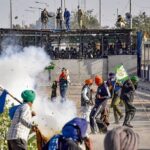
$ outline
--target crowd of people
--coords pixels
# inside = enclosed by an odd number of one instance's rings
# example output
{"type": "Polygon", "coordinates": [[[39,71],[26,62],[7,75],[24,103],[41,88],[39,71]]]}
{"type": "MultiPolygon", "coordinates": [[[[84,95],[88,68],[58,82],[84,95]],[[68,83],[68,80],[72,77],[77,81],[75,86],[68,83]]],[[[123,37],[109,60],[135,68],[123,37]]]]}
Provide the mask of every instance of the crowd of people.
{"type": "MultiPolygon", "coordinates": [[[[81,91],[81,116],[74,118],[66,123],[63,127],[61,133],[53,136],[48,141],[42,140],[46,142],[40,146],[42,150],[82,150],[84,149],[89,150],[93,150],[93,144],[90,138],[90,134],[95,134],[102,133],[106,134],[104,141],[104,150],[137,150],[139,142],[139,136],[130,128],[134,128],[132,127],[131,122],[134,117],[136,110],[135,106],[133,104],[135,90],[137,89],[138,83],[139,80],[137,76],[133,75],[127,78],[123,81],[117,80],[115,73],[109,73],[107,82],[106,80],[105,82],[102,76],[96,75],[94,78],[86,79],[81,91]],[[108,126],[110,125],[109,118],[109,111],[107,103],[108,99],[112,99],[111,106],[114,112],[115,123],[118,124],[120,120],[124,117],[124,121],[122,125],[109,131],[108,126]],[[120,102],[124,103],[125,109],[125,118],[119,107],[120,102]],[[95,82],[97,89],[96,91],[91,87],[95,82]],[[95,101],[92,100],[94,94],[95,101]],[[88,130],[88,126],[90,127],[90,131],[88,130]]],[[[32,110],[32,105],[36,97],[35,91],[29,90],[25,90],[20,94],[23,100],[23,104],[17,106],[13,112],[12,118],[11,125],[8,131],[7,137],[9,150],[27,150],[27,145],[28,137],[30,130],[34,131],[38,131],[38,125],[32,123],[31,118],[36,115],[32,110]]],[[[53,103],[56,99],[57,95],[57,88],[59,84],[59,88],[61,99],[61,104],[68,100],[66,98],[67,91],[70,81],[69,72],[67,68],[62,68],[58,81],[54,81],[52,85],[51,100],[53,103]]]]}
{"type": "Polygon", "coordinates": [[[115,45],[113,44],[104,44],[104,50],[102,50],[102,47],[96,47],[96,45],[93,41],[92,43],[88,42],[90,43],[79,44],[81,45],[74,47],[67,47],[64,49],[60,49],[62,48],[52,46],[46,47],[46,50],[49,55],[50,55],[51,59],[81,59],[79,58],[89,59],[106,58],[110,55],[131,55],[135,54],[134,52],[130,52],[128,47],[124,46],[124,48],[121,43],[122,42],[117,42],[119,43],[115,45]]]}
{"type": "Polygon", "coordinates": [[[125,116],[124,120],[123,125],[128,127],[133,128],[133,127],[130,122],[131,122],[135,115],[136,109],[134,105],[133,104],[134,95],[136,88],[137,90],[138,81],[139,81],[138,77],[133,75],[134,76],[129,77],[124,83],[117,81],[116,77],[114,73],[110,73],[107,81],[104,81],[102,77],[97,75],[95,77],[95,83],[97,86],[97,90],[95,96],[95,101],[94,105],[91,110],[90,115],[89,114],[89,107],[91,107],[91,103],[90,101],[92,93],[91,85],[93,84],[92,79],[89,79],[85,81],[85,85],[83,87],[81,97],[81,106],[84,107],[83,112],[82,112],[85,119],[88,121],[87,117],[88,119],[89,117],[90,121],[91,132],[94,134],[100,131],[105,132],[107,132],[107,128],[109,125],[109,110],[107,106],[107,103],[108,99],[112,98],[111,106],[113,109],[114,113],[115,123],[118,124],[120,120],[124,117],[119,107],[119,104],[122,103],[125,105],[125,116]]]}
{"type": "MultiPolygon", "coordinates": [[[[70,12],[66,7],[63,13],[61,6],[57,9],[56,16],[55,14],[57,28],[55,29],[63,29],[63,19],[64,21],[65,27],[68,32],[70,29],[70,20],[71,14],[70,12]]],[[[42,29],[47,29],[47,25],[49,17],[54,17],[50,15],[49,14],[48,12],[45,7],[44,9],[41,13],[41,19],[42,25],[42,29]]],[[[82,9],[78,6],[77,17],[78,24],[78,28],[81,29],[83,28],[83,13],[82,9]]],[[[116,22],[116,27],[119,28],[125,28],[125,27],[127,23],[124,18],[120,15],[119,14],[116,22]]]]}
{"type": "MultiPolygon", "coordinates": [[[[135,106],[133,104],[135,90],[137,89],[138,84],[139,80],[137,76],[133,75],[129,77],[124,82],[118,81],[117,80],[115,73],[109,73],[108,80],[104,81],[102,77],[98,75],[96,75],[93,82],[93,79],[89,79],[85,80],[85,83],[82,88],[81,93],[81,117],[85,119],[90,126],[91,132],[91,134],[96,134],[100,132],[103,133],[107,133],[108,131],[108,126],[110,125],[109,116],[109,109],[107,103],[108,99],[112,98],[112,101],[110,107],[113,108],[115,124],[119,124],[120,120],[124,117],[123,125],[123,127],[119,127],[118,129],[115,129],[109,133],[118,134],[113,131],[120,132],[130,132],[131,134],[135,133],[130,129],[127,128],[134,128],[132,127],[131,122],[135,116],[136,110],[135,106]],[[124,114],[119,107],[120,103],[121,104],[125,106],[125,118],[124,115],[122,114],[124,114]],[[97,87],[97,91],[94,91],[92,88],[94,81],[97,87]],[[92,98],[94,93],[95,95],[95,102],[93,102],[92,98]]],[[[65,89],[65,96],[61,94],[61,88],[62,84],[61,80],[61,76],[60,74],[59,80],[60,92],[61,98],[66,97],[66,87],[62,89],[65,89]]],[[[134,146],[129,144],[126,149],[126,150],[130,150],[130,146],[134,146]]],[[[65,78],[65,83],[68,83],[67,78],[67,74],[66,77],[62,79],[64,80],[65,78]]],[[[106,150],[111,147],[109,147],[106,143],[106,146],[105,144],[106,150]]],[[[138,136],[136,135],[134,140],[138,140],[138,136]]],[[[107,142],[110,137],[110,135],[105,137],[107,137],[107,142]]],[[[64,69],[63,67],[61,75],[63,72],[64,74],[64,69]]],[[[115,147],[120,147],[117,145],[115,145],[115,147]]],[[[138,141],[135,145],[137,146],[138,141]]],[[[58,89],[55,89],[55,93],[56,91],[58,89]]],[[[56,84],[56,81],[53,83],[56,84]]],[[[52,84],[52,88],[53,90],[53,86],[52,84]]]]}

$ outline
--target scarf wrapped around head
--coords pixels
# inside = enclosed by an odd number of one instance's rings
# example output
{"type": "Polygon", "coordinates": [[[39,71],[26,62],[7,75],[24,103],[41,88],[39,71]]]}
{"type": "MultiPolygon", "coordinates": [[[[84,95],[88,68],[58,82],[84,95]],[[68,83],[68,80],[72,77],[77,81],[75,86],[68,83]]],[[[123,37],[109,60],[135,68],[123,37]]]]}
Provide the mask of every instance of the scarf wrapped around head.
{"type": "Polygon", "coordinates": [[[23,100],[23,102],[29,102],[33,103],[33,102],[35,99],[36,95],[34,91],[30,90],[24,90],[21,94],[21,96],[23,100]]]}
{"type": "Polygon", "coordinates": [[[104,140],[104,146],[105,150],[137,150],[138,148],[139,139],[139,135],[137,133],[133,133],[135,132],[130,128],[126,127],[118,127],[108,132],[104,140]]]}

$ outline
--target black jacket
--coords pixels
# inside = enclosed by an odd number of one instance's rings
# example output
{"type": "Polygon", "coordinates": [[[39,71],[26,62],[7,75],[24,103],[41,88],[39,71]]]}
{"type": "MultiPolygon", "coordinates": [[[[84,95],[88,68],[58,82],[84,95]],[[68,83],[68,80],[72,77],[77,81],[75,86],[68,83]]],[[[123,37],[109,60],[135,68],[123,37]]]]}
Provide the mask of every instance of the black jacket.
{"type": "Polygon", "coordinates": [[[123,99],[125,101],[131,101],[132,102],[134,98],[135,87],[134,86],[131,80],[128,80],[124,82],[121,93],[121,99],[123,99]]]}
{"type": "Polygon", "coordinates": [[[78,145],[77,143],[70,139],[62,139],[60,146],[60,150],[82,150],[78,145]]]}

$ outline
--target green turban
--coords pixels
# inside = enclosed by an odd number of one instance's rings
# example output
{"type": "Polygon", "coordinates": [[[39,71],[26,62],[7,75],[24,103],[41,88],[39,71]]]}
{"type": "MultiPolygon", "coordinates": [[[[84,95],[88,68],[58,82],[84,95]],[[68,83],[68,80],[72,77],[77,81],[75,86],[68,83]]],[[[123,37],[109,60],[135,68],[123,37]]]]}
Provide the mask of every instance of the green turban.
{"type": "Polygon", "coordinates": [[[34,100],[36,95],[34,91],[30,90],[26,90],[22,92],[21,95],[22,98],[24,102],[29,102],[33,103],[34,100]]]}
{"type": "Polygon", "coordinates": [[[139,78],[137,76],[133,75],[130,77],[130,79],[133,83],[134,84],[139,82],[139,78]]]}

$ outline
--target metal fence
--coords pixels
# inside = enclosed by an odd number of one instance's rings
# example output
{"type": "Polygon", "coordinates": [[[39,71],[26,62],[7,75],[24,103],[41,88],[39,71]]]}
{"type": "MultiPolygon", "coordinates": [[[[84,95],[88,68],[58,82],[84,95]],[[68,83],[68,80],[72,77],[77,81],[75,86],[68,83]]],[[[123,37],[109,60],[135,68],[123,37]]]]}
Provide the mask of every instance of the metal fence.
{"type": "Polygon", "coordinates": [[[150,81],[150,41],[146,41],[148,42],[143,42],[142,53],[142,57],[141,72],[141,77],[144,79],[148,81],[150,81]]]}

